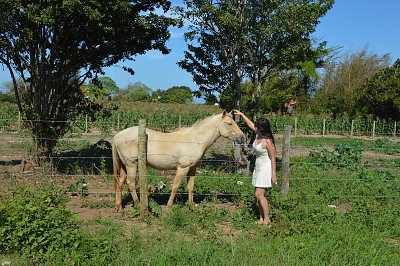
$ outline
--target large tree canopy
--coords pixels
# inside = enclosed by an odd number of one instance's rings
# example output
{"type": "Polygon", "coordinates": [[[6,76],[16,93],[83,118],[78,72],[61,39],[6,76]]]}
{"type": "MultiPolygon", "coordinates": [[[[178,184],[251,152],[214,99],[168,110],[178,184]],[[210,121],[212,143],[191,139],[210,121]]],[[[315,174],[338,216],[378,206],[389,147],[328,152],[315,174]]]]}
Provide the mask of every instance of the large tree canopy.
{"type": "MultiPolygon", "coordinates": [[[[153,49],[158,50],[165,54],[169,52],[165,44],[169,37],[168,27],[177,24],[177,20],[160,15],[157,8],[161,9],[166,12],[170,7],[170,2],[165,0],[137,0],[133,1],[115,0],[36,0],[32,1],[14,0],[0,0],[0,62],[8,68],[14,84],[17,101],[21,112],[27,120],[36,120],[29,125],[40,149],[48,153],[56,143],[48,139],[56,139],[64,134],[66,129],[65,123],[60,122],[46,123],[42,121],[65,121],[71,118],[76,112],[76,106],[82,106],[83,100],[82,94],[79,89],[86,79],[103,73],[102,69],[123,60],[132,59],[137,55],[153,49]],[[22,80],[23,86],[17,86],[22,80]]],[[[133,73],[133,69],[123,68],[129,71],[133,73]]]]}
{"type": "Polygon", "coordinates": [[[114,99],[117,100],[122,100],[135,101],[133,102],[140,101],[148,101],[150,97],[152,90],[151,88],[141,82],[137,82],[133,83],[130,82],[124,89],[120,89],[119,91],[114,99]]]}
{"type": "MultiPolygon", "coordinates": [[[[299,68],[307,62],[311,62],[316,66],[317,60],[324,52],[324,42],[314,49],[311,35],[321,18],[332,6],[335,0],[184,0],[187,8],[181,10],[182,17],[190,22],[190,30],[185,36],[189,42],[188,49],[185,53],[185,59],[178,63],[182,68],[191,73],[200,90],[197,96],[204,94],[207,100],[212,100],[214,92],[231,96],[232,108],[241,109],[242,89],[242,82],[247,79],[251,82],[252,88],[249,92],[251,99],[250,106],[254,119],[258,112],[260,101],[261,89],[268,78],[274,73],[281,71],[299,68]]],[[[242,156],[246,152],[239,152],[238,147],[235,151],[235,158],[249,170],[249,161],[242,156]]],[[[219,101],[223,104],[228,101],[219,101]]]]}
{"type": "Polygon", "coordinates": [[[96,79],[92,79],[89,83],[82,86],[81,89],[85,96],[93,99],[97,99],[101,100],[106,99],[110,99],[113,94],[118,93],[119,89],[115,81],[109,77],[99,77],[96,79]]]}
{"type": "Polygon", "coordinates": [[[240,85],[244,79],[249,79],[252,83],[254,88],[252,98],[255,112],[258,108],[261,87],[273,73],[284,70],[295,69],[301,69],[305,66],[318,65],[318,59],[325,51],[325,42],[315,46],[311,36],[319,22],[319,19],[333,6],[334,0],[186,0],[187,10],[182,11],[183,17],[191,22],[190,30],[186,35],[187,40],[191,41],[185,54],[185,59],[179,62],[180,66],[192,74],[201,91],[208,96],[214,92],[223,92],[228,89],[234,91],[234,98],[235,108],[239,107],[241,95],[240,85]]]}
{"type": "Polygon", "coordinates": [[[185,86],[173,86],[165,91],[165,93],[160,97],[159,102],[166,103],[178,103],[182,104],[187,103],[192,103],[193,101],[193,96],[191,91],[189,87],[185,86]]]}
{"type": "Polygon", "coordinates": [[[397,122],[400,118],[400,58],[393,65],[393,66],[382,69],[378,71],[367,80],[360,88],[363,94],[359,94],[355,104],[355,110],[357,114],[365,116],[370,115],[385,119],[392,119],[397,122]]]}
{"type": "Polygon", "coordinates": [[[335,61],[327,60],[325,63],[321,81],[317,87],[315,97],[312,101],[313,103],[310,111],[317,114],[322,113],[329,113],[336,117],[346,113],[353,116],[363,113],[360,109],[354,109],[357,103],[357,99],[362,98],[366,91],[362,86],[369,78],[382,69],[386,68],[390,65],[391,57],[387,54],[381,56],[368,50],[368,45],[359,51],[353,52],[348,52],[344,54],[335,61]]]}

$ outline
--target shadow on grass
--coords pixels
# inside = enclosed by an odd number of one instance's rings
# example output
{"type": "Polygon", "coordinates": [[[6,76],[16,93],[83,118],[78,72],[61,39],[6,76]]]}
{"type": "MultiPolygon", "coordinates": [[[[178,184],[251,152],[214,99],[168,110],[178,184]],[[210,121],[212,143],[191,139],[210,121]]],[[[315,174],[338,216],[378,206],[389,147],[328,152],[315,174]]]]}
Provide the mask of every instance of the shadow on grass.
{"type": "Polygon", "coordinates": [[[73,174],[78,172],[82,172],[85,174],[96,174],[100,173],[107,174],[112,174],[113,171],[111,143],[105,140],[101,139],[96,143],[84,148],[77,150],[65,152],[60,153],[57,159],[54,159],[55,165],[57,165],[57,169],[62,173],[69,174],[73,174]]]}

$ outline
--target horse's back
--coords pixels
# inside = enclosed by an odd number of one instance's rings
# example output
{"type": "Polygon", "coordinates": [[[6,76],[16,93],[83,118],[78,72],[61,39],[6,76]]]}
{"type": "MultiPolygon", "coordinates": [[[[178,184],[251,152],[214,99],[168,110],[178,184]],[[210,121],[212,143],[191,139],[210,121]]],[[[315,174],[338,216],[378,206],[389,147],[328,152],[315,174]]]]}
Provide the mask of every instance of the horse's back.
{"type": "MultiPolygon", "coordinates": [[[[194,143],[192,139],[189,141],[182,136],[186,135],[182,132],[177,132],[165,133],[149,129],[146,129],[147,139],[147,163],[150,167],[163,170],[176,169],[178,164],[191,165],[195,163],[200,156],[197,154],[202,152],[198,150],[198,144],[194,143]]],[[[138,127],[135,126],[122,130],[114,136],[113,142],[121,160],[126,164],[134,163],[137,161],[138,153],[138,127]]]]}

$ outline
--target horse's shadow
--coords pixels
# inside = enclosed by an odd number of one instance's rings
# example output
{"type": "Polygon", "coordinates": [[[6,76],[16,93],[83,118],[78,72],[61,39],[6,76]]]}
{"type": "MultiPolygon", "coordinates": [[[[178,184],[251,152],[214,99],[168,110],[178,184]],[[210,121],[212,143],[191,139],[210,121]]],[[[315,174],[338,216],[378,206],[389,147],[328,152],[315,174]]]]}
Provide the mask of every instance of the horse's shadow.
{"type": "Polygon", "coordinates": [[[0,160],[0,166],[13,166],[20,165],[22,162],[22,160],[14,160],[8,161],[0,160]]]}
{"type": "Polygon", "coordinates": [[[105,140],[101,139],[96,143],[82,149],[64,152],[61,152],[54,160],[55,165],[57,165],[57,170],[62,173],[69,174],[73,174],[77,172],[81,172],[84,174],[112,174],[113,169],[111,143],[105,140]]]}

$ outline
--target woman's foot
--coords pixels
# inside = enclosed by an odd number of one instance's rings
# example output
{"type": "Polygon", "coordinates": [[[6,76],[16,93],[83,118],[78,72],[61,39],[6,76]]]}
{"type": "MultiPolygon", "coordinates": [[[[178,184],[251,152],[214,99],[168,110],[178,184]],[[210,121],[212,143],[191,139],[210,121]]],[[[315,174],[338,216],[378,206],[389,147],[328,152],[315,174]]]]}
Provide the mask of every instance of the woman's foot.
{"type": "Polygon", "coordinates": [[[264,222],[264,221],[261,217],[259,220],[254,222],[256,224],[263,224],[264,222]]]}
{"type": "Polygon", "coordinates": [[[270,216],[268,216],[263,219],[259,219],[263,222],[262,223],[266,224],[270,224],[271,222],[270,218],[269,217],[270,216]]]}
{"type": "Polygon", "coordinates": [[[260,220],[256,221],[255,224],[267,226],[267,225],[270,226],[271,222],[270,218],[269,217],[265,219],[260,218],[260,220]]]}
{"type": "Polygon", "coordinates": [[[261,223],[260,225],[264,226],[265,227],[271,227],[272,226],[271,223],[261,223]]]}

